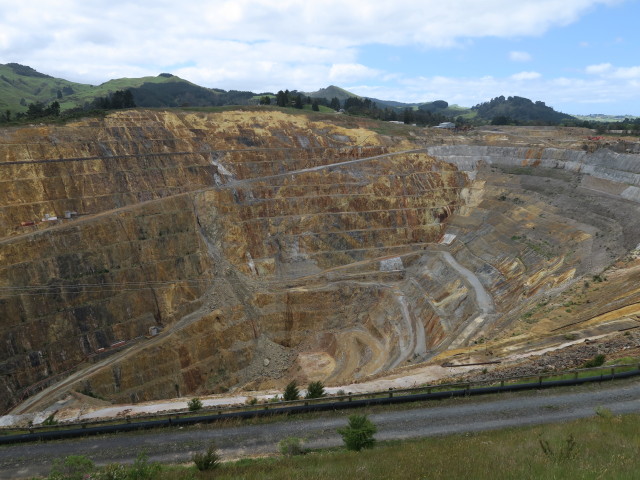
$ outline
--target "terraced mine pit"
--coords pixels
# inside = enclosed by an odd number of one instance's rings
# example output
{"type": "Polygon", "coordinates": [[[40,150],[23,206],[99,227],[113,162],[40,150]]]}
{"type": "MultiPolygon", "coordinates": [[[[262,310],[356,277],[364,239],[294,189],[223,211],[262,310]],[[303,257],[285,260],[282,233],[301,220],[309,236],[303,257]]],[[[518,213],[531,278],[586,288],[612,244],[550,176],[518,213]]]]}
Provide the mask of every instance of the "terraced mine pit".
{"type": "Polygon", "coordinates": [[[42,126],[0,131],[1,206],[0,277],[0,410],[20,413],[42,409],[72,390],[120,403],[282,387],[292,379],[338,386],[388,375],[408,375],[416,368],[431,363],[497,360],[581,338],[640,327],[640,270],[637,256],[640,239],[640,162],[634,142],[596,144],[586,140],[586,130],[517,128],[459,134],[328,116],[287,115],[278,111],[237,111],[214,113],[127,111],[63,126],[42,126]]]}

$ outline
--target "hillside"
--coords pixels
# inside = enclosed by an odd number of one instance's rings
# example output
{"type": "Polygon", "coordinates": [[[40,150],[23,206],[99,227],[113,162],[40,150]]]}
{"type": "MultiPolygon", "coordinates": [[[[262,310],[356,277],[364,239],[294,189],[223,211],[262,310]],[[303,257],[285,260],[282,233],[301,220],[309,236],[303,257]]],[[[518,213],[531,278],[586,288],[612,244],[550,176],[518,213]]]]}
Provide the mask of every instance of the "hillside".
{"type": "Polygon", "coordinates": [[[0,111],[22,112],[27,110],[27,105],[31,103],[40,102],[47,104],[53,101],[58,100],[63,108],[71,108],[71,106],[78,106],[78,102],[72,98],[79,96],[83,96],[93,88],[89,85],[71,82],[66,80],[52,77],[36,71],[29,67],[13,63],[0,66],[0,111]]]}
{"type": "Polygon", "coordinates": [[[479,118],[492,122],[494,124],[502,125],[514,123],[517,124],[534,124],[547,125],[558,124],[565,120],[570,120],[575,118],[570,115],[558,112],[544,103],[540,101],[533,102],[526,98],[515,96],[506,98],[503,96],[494,98],[490,101],[477,105],[472,108],[477,114],[479,118]]]}
{"type": "Polygon", "coordinates": [[[105,97],[119,90],[131,90],[136,105],[142,107],[171,107],[192,106],[243,105],[250,103],[255,94],[251,92],[227,91],[202,87],[165,72],[154,77],[125,78],[113,79],[96,86],[71,82],[40,73],[29,67],[16,64],[0,65],[0,111],[10,110],[13,114],[26,111],[28,104],[38,102],[45,104],[58,101],[63,111],[74,108],[83,108],[91,104],[97,97],[105,97]]]}

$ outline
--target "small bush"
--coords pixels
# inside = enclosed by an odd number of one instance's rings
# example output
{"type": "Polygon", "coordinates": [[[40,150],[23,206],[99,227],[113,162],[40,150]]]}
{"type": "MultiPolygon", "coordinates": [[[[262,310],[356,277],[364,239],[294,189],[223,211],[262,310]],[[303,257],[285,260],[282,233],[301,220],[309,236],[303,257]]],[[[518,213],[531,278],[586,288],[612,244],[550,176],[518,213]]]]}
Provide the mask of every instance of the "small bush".
{"type": "Polygon", "coordinates": [[[245,402],[248,405],[255,405],[258,403],[258,399],[255,397],[249,397],[251,398],[247,398],[245,402]]]}
{"type": "Polygon", "coordinates": [[[202,453],[197,453],[193,455],[192,459],[194,463],[199,471],[207,471],[212,470],[220,466],[220,456],[217,452],[216,446],[212,443],[208,448],[206,452],[202,453]]]}
{"type": "Polygon", "coordinates": [[[279,450],[282,455],[288,456],[292,456],[301,455],[306,453],[302,445],[301,439],[294,437],[287,437],[279,442],[279,450]]]}
{"type": "Polygon", "coordinates": [[[203,406],[202,402],[199,398],[195,397],[188,402],[188,407],[189,411],[196,411],[201,410],[203,406]]]}
{"type": "Polygon", "coordinates": [[[72,455],[65,458],[64,461],[57,460],[55,461],[51,472],[48,478],[51,480],[81,480],[87,477],[94,469],[94,464],[90,459],[82,455],[72,455]]]}
{"type": "Polygon", "coordinates": [[[299,390],[297,386],[296,380],[292,380],[286,387],[283,396],[283,400],[286,401],[298,400],[299,396],[299,390]]]}
{"type": "Polygon", "coordinates": [[[154,480],[158,475],[161,469],[160,463],[154,462],[149,464],[147,454],[143,452],[139,454],[129,470],[128,479],[135,480],[154,480]]]}
{"type": "Polygon", "coordinates": [[[373,436],[377,431],[376,426],[368,419],[366,415],[361,415],[355,414],[350,416],[349,417],[349,424],[345,427],[337,429],[337,431],[343,438],[345,445],[348,450],[359,451],[365,448],[372,448],[376,442],[373,436]]]}
{"type": "Polygon", "coordinates": [[[317,382],[312,382],[308,385],[306,397],[304,398],[311,399],[320,398],[325,396],[324,387],[323,383],[319,381],[315,381],[317,382]]]}
{"type": "Polygon", "coordinates": [[[583,367],[586,368],[592,368],[602,366],[605,362],[606,358],[604,354],[599,354],[595,356],[595,357],[588,361],[584,363],[583,367]]]}

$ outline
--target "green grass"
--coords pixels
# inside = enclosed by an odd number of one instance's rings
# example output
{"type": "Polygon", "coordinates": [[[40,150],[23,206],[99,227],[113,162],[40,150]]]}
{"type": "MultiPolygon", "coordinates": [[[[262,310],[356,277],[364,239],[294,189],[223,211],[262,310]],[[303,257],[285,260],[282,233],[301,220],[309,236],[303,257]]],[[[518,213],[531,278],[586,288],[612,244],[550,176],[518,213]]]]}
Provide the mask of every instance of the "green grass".
{"type": "Polygon", "coordinates": [[[597,414],[591,417],[567,423],[507,429],[471,434],[458,434],[417,440],[382,442],[375,448],[358,452],[349,452],[342,448],[314,451],[306,455],[242,460],[223,464],[220,468],[207,472],[198,472],[194,466],[165,466],[153,477],[159,480],[214,479],[265,479],[280,480],[297,478],[312,479],[470,479],[478,480],[511,479],[636,479],[640,468],[639,445],[640,415],[617,416],[597,414]]]}

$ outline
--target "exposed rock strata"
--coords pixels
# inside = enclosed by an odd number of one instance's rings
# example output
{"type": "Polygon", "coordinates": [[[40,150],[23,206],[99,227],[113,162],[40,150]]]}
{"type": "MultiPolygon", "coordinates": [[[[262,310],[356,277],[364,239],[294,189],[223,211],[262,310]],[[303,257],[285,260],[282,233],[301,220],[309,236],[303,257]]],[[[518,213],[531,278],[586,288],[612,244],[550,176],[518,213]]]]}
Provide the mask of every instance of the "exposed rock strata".
{"type": "Polygon", "coordinates": [[[481,339],[492,338],[516,321],[530,302],[566,287],[582,275],[595,273],[640,242],[637,191],[640,166],[636,155],[600,151],[449,145],[428,147],[427,153],[395,153],[417,147],[405,141],[382,137],[362,128],[349,129],[274,112],[230,112],[210,115],[157,112],[122,112],[99,121],[5,132],[0,145],[0,167],[6,172],[0,223],[5,239],[0,242],[2,296],[0,334],[7,347],[0,359],[2,409],[69,374],[68,369],[87,369],[64,386],[118,401],[133,401],[244,388],[279,387],[292,378],[338,384],[427,359],[448,349],[461,349],[481,339]],[[20,228],[20,221],[66,210],[77,211],[81,217],[20,228]],[[160,335],[145,339],[151,327],[163,327],[160,335]]]}

